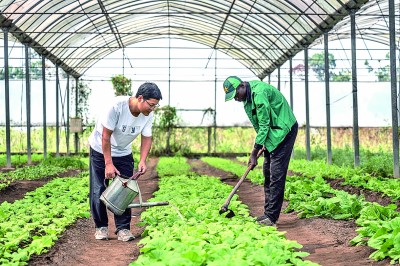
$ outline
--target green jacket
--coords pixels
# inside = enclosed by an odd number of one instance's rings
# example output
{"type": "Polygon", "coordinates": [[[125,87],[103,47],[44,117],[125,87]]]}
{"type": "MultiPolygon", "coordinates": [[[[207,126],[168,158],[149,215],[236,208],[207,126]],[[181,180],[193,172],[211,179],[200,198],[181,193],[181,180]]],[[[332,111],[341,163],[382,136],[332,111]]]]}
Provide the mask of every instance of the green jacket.
{"type": "Polygon", "coordinates": [[[291,129],[292,126],[296,123],[296,119],[287,101],[281,92],[271,85],[261,81],[256,80],[249,82],[251,93],[251,101],[249,100],[244,101],[244,109],[257,134],[255,141],[255,145],[260,145],[265,146],[268,151],[271,152],[282,142],[291,129]]]}

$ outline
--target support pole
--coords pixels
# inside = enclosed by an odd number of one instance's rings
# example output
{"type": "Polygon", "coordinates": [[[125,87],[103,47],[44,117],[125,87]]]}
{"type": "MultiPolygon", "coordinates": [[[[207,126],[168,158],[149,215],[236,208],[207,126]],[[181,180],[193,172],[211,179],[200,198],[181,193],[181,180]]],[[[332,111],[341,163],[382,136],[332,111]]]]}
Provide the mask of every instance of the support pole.
{"type": "Polygon", "coordinates": [[[293,72],[292,74],[293,69],[292,62],[292,58],[290,58],[289,63],[289,79],[290,95],[290,104],[292,111],[293,109],[293,72]]]}
{"type": "Polygon", "coordinates": [[[25,68],[26,90],[26,112],[27,134],[27,163],[30,164],[32,163],[31,154],[31,93],[30,72],[30,48],[27,43],[24,44],[25,52],[25,68]]]}
{"type": "MultiPolygon", "coordinates": [[[[290,58],[289,61],[289,80],[290,96],[290,106],[293,111],[293,72],[292,74],[293,69],[292,62],[292,58],[290,58]]],[[[294,158],[294,149],[291,154],[291,158],[294,158]]]]}
{"type": "Polygon", "coordinates": [[[305,102],[306,112],[306,121],[305,136],[306,152],[306,156],[307,160],[311,160],[310,143],[310,131],[309,112],[309,91],[308,72],[308,47],[304,47],[305,75],[305,98],[306,104],[305,102]]]}
{"type": "Polygon", "coordinates": [[[168,41],[168,104],[170,107],[171,103],[171,39],[169,36],[168,41]]]}
{"type": "Polygon", "coordinates": [[[329,64],[328,43],[328,32],[324,32],[324,50],[325,78],[325,82],[326,104],[326,110],[327,132],[327,163],[331,165],[332,163],[332,157],[331,136],[331,131],[330,110],[330,86],[329,64]]]}
{"type": "Polygon", "coordinates": [[[69,156],[70,152],[69,140],[70,130],[69,118],[70,116],[70,101],[69,78],[69,74],[67,74],[66,95],[67,99],[66,100],[67,107],[66,124],[66,143],[67,153],[69,156]]]}
{"type": "Polygon", "coordinates": [[[47,111],[46,104],[46,81],[45,62],[45,57],[43,54],[41,58],[42,60],[42,76],[43,100],[43,156],[45,160],[47,157],[47,125],[46,127],[47,122],[46,111],[47,111]]]}
{"type": "Polygon", "coordinates": [[[389,29],[390,51],[390,66],[391,88],[392,115],[392,131],[393,153],[393,175],[396,179],[400,177],[399,168],[399,147],[398,126],[397,103],[397,90],[396,83],[397,85],[396,68],[396,43],[395,36],[396,38],[395,25],[394,0],[389,0],[389,29]]]}
{"type": "Polygon", "coordinates": [[[9,69],[8,42],[8,28],[3,28],[4,38],[4,71],[5,93],[5,109],[6,119],[5,117],[6,123],[6,158],[7,162],[6,164],[7,168],[11,168],[11,160],[10,129],[10,102],[9,97],[10,99],[9,88],[9,69]]]}
{"type": "Polygon", "coordinates": [[[358,91],[357,82],[357,65],[356,42],[356,36],[355,17],[356,9],[350,10],[351,28],[351,44],[352,66],[352,82],[353,104],[353,137],[354,159],[354,167],[358,167],[360,165],[359,144],[359,137],[358,114],[358,94],[357,89],[358,91]]]}
{"type": "Polygon", "coordinates": [[[59,80],[58,65],[56,64],[56,102],[56,157],[58,157],[60,156],[59,151],[60,142],[59,129],[59,80]]]}
{"type": "MultiPolygon", "coordinates": [[[[79,79],[77,78],[75,78],[76,85],[75,86],[75,117],[78,117],[78,110],[79,98],[78,100],[79,94],[78,95],[79,85],[79,79]]],[[[75,132],[74,135],[75,153],[76,154],[78,154],[79,150],[79,137],[77,132],[75,132]]]]}
{"type": "Polygon", "coordinates": [[[215,69],[215,84],[214,109],[214,122],[213,120],[214,128],[214,154],[215,152],[216,154],[217,133],[216,135],[217,127],[216,115],[217,107],[217,51],[219,50],[215,49],[215,69]]]}
{"type": "Polygon", "coordinates": [[[278,70],[278,81],[277,88],[280,92],[281,90],[281,76],[280,65],[277,70],[278,70]]]}

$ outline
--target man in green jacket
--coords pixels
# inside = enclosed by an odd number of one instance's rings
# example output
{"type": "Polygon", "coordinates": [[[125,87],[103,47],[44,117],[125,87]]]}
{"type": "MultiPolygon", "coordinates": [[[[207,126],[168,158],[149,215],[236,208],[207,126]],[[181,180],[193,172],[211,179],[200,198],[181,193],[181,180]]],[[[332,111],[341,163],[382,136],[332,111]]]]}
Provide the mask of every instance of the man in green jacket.
{"type": "Polygon", "coordinates": [[[264,149],[264,161],[263,168],[265,201],[264,210],[264,214],[256,219],[259,223],[271,226],[276,226],[282,206],[284,198],[284,191],[287,171],[292,151],[296,139],[298,128],[298,124],[292,110],[287,101],[281,92],[271,85],[258,80],[246,82],[235,76],[230,76],[223,83],[225,94],[225,102],[233,99],[243,103],[244,109],[257,134],[255,139],[255,143],[249,159],[248,164],[253,170],[257,163],[257,155],[261,149],[264,149]]]}

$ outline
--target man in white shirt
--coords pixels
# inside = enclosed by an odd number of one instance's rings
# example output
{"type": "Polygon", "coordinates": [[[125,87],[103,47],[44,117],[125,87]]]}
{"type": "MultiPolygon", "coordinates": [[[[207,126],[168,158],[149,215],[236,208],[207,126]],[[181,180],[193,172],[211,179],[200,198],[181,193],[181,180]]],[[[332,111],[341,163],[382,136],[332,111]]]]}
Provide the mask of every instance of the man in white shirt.
{"type": "MultiPolygon", "coordinates": [[[[147,169],[146,160],[150,150],[152,142],[152,136],[153,110],[159,106],[159,102],[162,98],[161,92],[156,84],[147,82],[139,87],[135,97],[127,96],[118,96],[110,107],[106,109],[103,115],[99,116],[94,129],[89,138],[90,150],[90,207],[92,216],[94,220],[96,229],[95,238],[99,240],[108,240],[108,219],[106,206],[99,200],[102,193],[106,188],[105,183],[105,179],[111,179],[118,175],[132,176],[134,171],[134,162],[132,154],[132,143],[140,133],[141,136],[140,160],[137,167],[139,172],[145,173],[147,169]]],[[[131,209],[129,208],[121,215],[114,215],[116,230],[118,236],[118,240],[127,241],[135,239],[130,231],[131,213],[131,209]]]]}

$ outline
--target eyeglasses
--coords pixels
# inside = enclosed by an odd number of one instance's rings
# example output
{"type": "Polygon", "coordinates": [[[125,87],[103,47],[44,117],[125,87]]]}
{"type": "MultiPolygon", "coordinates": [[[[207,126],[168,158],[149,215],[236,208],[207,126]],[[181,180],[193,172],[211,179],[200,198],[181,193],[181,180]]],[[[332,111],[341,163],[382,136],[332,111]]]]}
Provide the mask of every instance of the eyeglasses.
{"type": "Polygon", "coordinates": [[[151,109],[154,109],[159,107],[161,105],[157,104],[150,104],[146,99],[145,101],[149,106],[151,109]]]}

